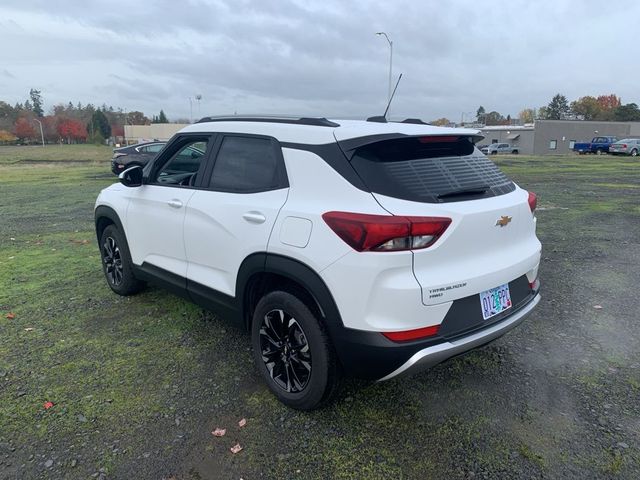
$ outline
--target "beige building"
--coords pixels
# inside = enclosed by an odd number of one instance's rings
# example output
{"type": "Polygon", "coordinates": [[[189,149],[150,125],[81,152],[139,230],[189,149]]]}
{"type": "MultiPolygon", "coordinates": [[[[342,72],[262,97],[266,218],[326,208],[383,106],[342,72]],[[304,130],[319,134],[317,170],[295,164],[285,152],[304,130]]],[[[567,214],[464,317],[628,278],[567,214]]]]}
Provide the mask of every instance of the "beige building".
{"type": "Polygon", "coordinates": [[[124,144],[132,144],[150,141],[161,140],[167,141],[177,132],[189,124],[160,123],[147,125],[124,125],[125,140],[124,144]]]}

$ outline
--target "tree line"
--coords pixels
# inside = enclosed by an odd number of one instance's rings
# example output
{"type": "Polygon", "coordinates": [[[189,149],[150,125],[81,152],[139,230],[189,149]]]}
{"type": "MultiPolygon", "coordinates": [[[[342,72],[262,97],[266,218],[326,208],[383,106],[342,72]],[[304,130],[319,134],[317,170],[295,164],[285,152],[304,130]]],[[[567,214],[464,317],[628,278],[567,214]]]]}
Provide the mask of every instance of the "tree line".
{"type": "MultiPolygon", "coordinates": [[[[595,96],[583,96],[571,102],[563,95],[558,92],[547,105],[537,108],[526,108],[520,111],[517,117],[513,118],[509,115],[505,116],[496,111],[487,111],[482,105],[476,110],[475,122],[490,126],[532,123],[537,119],[558,120],[612,121],[640,121],[640,107],[635,103],[622,104],[621,98],[614,94],[610,94],[595,96]]],[[[447,125],[453,123],[446,117],[429,122],[435,125],[447,125]]]]}
{"type": "Polygon", "coordinates": [[[137,111],[126,112],[121,108],[106,105],[96,106],[90,103],[84,105],[80,102],[54,105],[50,110],[48,115],[45,115],[43,98],[41,91],[33,88],[29,92],[29,96],[23,103],[19,102],[12,106],[8,103],[0,100],[0,144],[13,143],[29,143],[42,141],[42,136],[47,143],[103,143],[110,137],[124,136],[124,125],[148,125],[152,123],[170,123],[163,110],[149,119],[143,112],[137,111]]]}

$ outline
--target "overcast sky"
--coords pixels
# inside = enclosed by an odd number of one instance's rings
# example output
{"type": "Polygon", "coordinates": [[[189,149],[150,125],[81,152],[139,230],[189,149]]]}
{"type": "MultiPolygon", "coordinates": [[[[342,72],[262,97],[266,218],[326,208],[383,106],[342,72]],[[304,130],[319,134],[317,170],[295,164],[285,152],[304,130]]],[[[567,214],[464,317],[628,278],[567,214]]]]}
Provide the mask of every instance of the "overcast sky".
{"type": "MultiPolygon", "coordinates": [[[[111,105],[152,115],[163,109],[171,119],[190,116],[189,98],[201,93],[201,115],[236,113],[289,113],[343,117],[361,117],[382,113],[388,93],[389,44],[374,32],[385,31],[393,41],[393,73],[404,73],[392,109],[394,117],[418,117],[429,121],[443,116],[452,120],[469,119],[478,106],[516,116],[522,108],[544,106],[557,91],[572,100],[580,96],[617,93],[624,103],[640,102],[640,59],[638,50],[640,30],[640,3],[635,0],[524,0],[324,1],[164,0],[160,1],[82,0],[3,0],[0,8],[0,99],[12,103],[26,100],[30,87],[41,89],[47,111],[56,103],[78,102],[111,105]]],[[[193,114],[198,117],[198,105],[194,99],[193,114]]]]}

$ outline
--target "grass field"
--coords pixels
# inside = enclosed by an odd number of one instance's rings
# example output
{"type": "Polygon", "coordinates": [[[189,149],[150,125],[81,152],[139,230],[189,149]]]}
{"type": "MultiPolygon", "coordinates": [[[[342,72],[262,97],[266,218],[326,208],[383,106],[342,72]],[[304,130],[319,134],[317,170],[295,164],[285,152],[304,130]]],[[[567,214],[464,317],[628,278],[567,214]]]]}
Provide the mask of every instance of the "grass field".
{"type": "Polygon", "coordinates": [[[39,146],[0,146],[0,164],[27,163],[35,162],[39,163],[58,162],[80,162],[87,163],[94,162],[96,163],[107,162],[111,159],[112,153],[112,148],[104,145],[82,144],[76,145],[46,145],[45,147],[39,146]]]}
{"type": "Polygon", "coordinates": [[[543,302],[527,322],[497,342],[411,378],[379,384],[348,380],[337,403],[312,414],[291,411],[274,400],[252,367],[248,335],[229,327],[214,315],[154,287],[132,298],[116,297],[104,282],[92,222],[92,207],[98,191],[116,180],[108,171],[109,148],[92,146],[0,147],[0,478],[160,478],[299,478],[303,479],[350,478],[640,478],[640,338],[637,287],[640,282],[640,161],[619,157],[500,157],[497,162],[519,185],[539,193],[538,230],[544,245],[542,268],[543,302]],[[227,427],[227,436],[214,439],[210,432],[216,427],[227,427]],[[235,456],[228,450],[237,440],[245,449],[235,456]],[[243,429],[236,426],[240,418],[249,420],[243,429]]]}

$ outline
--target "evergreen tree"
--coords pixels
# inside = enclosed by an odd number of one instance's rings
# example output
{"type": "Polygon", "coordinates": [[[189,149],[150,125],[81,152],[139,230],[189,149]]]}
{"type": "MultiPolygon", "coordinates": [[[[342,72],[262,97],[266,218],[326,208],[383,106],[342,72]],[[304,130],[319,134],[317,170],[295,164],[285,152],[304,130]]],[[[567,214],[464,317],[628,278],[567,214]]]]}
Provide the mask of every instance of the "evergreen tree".
{"type": "Polygon", "coordinates": [[[98,134],[104,139],[111,137],[111,127],[107,118],[102,110],[96,110],[92,115],[90,120],[86,127],[87,131],[91,137],[95,139],[96,134],[98,134]]]}
{"type": "Polygon", "coordinates": [[[42,100],[41,91],[31,88],[29,93],[33,107],[32,108],[34,113],[39,117],[43,117],[44,113],[43,108],[43,104],[42,100]]]}
{"type": "Polygon", "coordinates": [[[570,108],[566,97],[558,93],[553,97],[551,101],[546,108],[546,114],[545,119],[559,120],[564,119],[568,116],[570,112],[570,108]]]}

